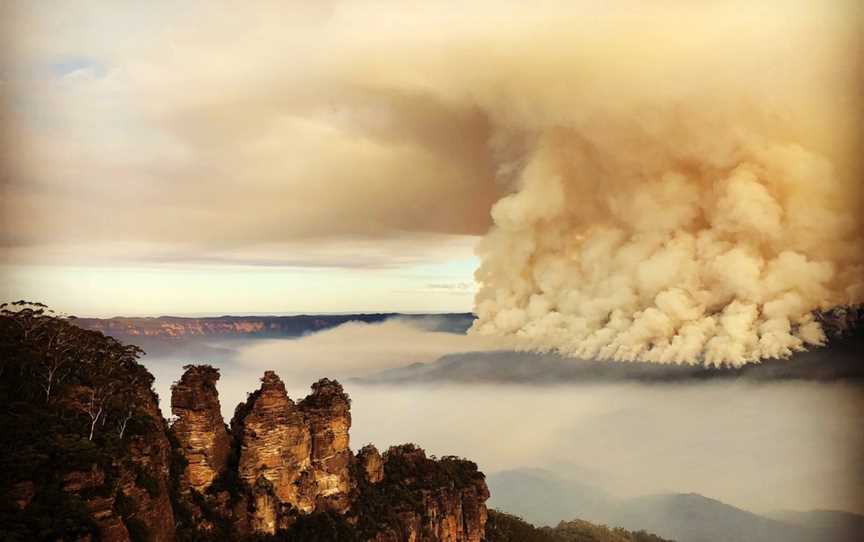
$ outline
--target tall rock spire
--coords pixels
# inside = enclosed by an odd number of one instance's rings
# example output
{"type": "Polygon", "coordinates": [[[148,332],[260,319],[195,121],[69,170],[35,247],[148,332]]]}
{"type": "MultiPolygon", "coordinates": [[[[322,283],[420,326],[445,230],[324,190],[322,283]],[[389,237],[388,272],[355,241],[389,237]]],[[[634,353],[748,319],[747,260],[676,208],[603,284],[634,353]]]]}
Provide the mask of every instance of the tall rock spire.
{"type": "Polygon", "coordinates": [[[208,365],[189,365],[180,380],[172,386],[171,408],[173,415],[177,417],[171,428],[179,444],[188,463],[181,477],[181,488],[185,490],[192,489],[202,492],[208,488],[216,477],[225,470],[230,450],[230,439],[221,414],[219,399],[215,384],[219,377],[219,370],[208,365]]]}
{"type": "Polygon", "coordinates": [[[351,483],[349,468],[353,456],[349,447],[349,431],[351,424],[350,399],[338,382],[324,378],[312,385],[313,393],[306,397],[299,405],[306,416],[312,437],[312,451],[311,458],[316,497],[325,508],[343,512],[348,508],[351,483]]]}

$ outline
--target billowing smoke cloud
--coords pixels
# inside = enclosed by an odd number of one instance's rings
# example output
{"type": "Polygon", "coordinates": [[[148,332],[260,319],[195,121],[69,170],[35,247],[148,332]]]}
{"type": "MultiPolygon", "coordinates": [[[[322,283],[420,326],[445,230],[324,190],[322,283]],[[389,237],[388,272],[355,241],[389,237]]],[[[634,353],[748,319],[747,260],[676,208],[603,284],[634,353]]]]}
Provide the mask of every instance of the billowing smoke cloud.
{"type": "Polygon", "coordinates": [[[300,254],[303,242],[329,254],[345,254],[360,238],[371,261],[397,260],[405,245],[440,248],[451,236],[482,235],[495,222],[481,246],[476,333],[519,336],[527,346],[587,357],[665,361],[741,362],[783,355],[825,340],[810,311],[863,300],[864,250],[862,239],[862,8],[860,0],[677,1],[561,2],[474,1],[469,3],[348,1],[319,3],[261,2],[249,8],[217,2],[143,11],[122,2],[99,10],[20,2],[8,18],[11,62],[3,77],[16,115],[8,115],[17,143],[5,161],[2,246],[10,261],[44,258],[47,245],[116,254],[116,243],[146,257],[235,260],[269,261],[261,247],[283,246],[283,253],[300,254]],[[126,200],[148,206],[145,219],[127,211],[126,200]]]}
{"type": "MultiPolygon", "coordinates": [[[[519,336],[528,347],[587,358],[671,362],[744,363],[766,358],[782,358],[826,340],[811,311],[864,301],[864,261],[860,145],[860,49],[834,10],[803,10],[794,6],[771,13],[747,8],[735,14],[708,8],[670,28],[670,11],[629,18],[568,41],[567,61],[547,50],[554,64],[524,101],[499,138],[506,149],[518,140],[525,150],[501,172],[515,178],[515,190],[493,206],[494,228],[481,243],[475,333],[519,336]]],[[[524,75],[537,82],[536,71],[524,75]]]]}

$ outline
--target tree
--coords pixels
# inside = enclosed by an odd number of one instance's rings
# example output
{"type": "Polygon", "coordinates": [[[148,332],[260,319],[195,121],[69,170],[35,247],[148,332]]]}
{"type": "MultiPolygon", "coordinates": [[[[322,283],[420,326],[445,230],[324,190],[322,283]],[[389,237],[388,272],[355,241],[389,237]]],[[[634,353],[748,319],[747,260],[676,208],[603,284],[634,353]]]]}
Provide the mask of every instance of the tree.
{"type": "MultiPolygon", "coordinates": [[[[84,369],[81,374],[77,405],[79,409],[89,417],[90,423],[89,440],[93,440],[97,425],[101,421],[104,426],[111,411],[123,412],[116,417],[130,419],[140,401],[136,394],[145,372],[136,361],[142,352],[138,347],[124,345],[112,338],[102,338],[99,345],[91,351],[92,357],[85,359],[84,369]]],[[[121,431],[125,433],[125,423],[121,431]]]]}
{"type": "Polygon", "coordinates": [[[28,373],[43,392],[45,403],[50,402],[57,387],[73,374],[75,362],[90,351],[99,340],[95,333],[73,326],[68,319],[58,317],[43,304],[24,301],[0,304],[0,314],[2,325],[0,332],[4,340],[2,348],[10,354],[0,357],[0,375],[14,359],[23,375],[28,373]]]}

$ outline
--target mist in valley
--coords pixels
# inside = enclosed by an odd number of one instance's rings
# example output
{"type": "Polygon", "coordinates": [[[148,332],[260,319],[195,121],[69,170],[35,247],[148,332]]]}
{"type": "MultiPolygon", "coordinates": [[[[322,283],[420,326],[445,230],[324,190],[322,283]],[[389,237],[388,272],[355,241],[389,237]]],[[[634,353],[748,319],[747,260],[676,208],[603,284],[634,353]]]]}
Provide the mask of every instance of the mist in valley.
{"type": "Polygon", "coordinates": [[[397,443],[414,442],[436,456],[455,455],[471,458],[489,476],[492,493],[491,506],[512,507],[523,491],[525,503],[538,500],[524,481],[538,476],[559,487],[569,487],[547,511],[562,520],[586,514],[584,499],[615,499],[666,493],[697,493],[758,513],[786,510],[836,509],[864,513],[864,475],[859,452],[864,441],[860,428],[864,407],[860,385],[848,381],[812,382],[799,380],[758,382],[740,379],[666,383],[616,382],[540,385],[429,382],[370,383],[381,371],[417,363],[430,363],[447,354],[491,350],[492,346],[470,335],[432,331],[422,325],[391,320],[382,324],[351,323],[298,339],[255,339],[174,343],[168,348],[151,348],[142,361],[154,373],[163,411],[170,418],[170,387],[188,363],[210,363],[222,371],[218,385],[224,419],[228,424],[237,404],[258,387],[262,373],[271,368],[281,376],[292,399],[299,400],[309,393],[312,382],[324,377],[340,379],[352,399],[352,449],[371,442],[382,450],[397,443]]]}

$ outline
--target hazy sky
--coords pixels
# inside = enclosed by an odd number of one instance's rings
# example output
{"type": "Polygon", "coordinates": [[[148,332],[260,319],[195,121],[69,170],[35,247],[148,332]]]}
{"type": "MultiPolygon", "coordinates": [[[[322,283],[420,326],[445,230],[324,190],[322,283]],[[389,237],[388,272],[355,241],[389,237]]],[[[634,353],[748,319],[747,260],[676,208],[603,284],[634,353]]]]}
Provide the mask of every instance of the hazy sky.
{"type": "Polygon", "coordinates": [[[482,143],[483,119],[453,114],[453,124],[447,123],[448,105],[410,95],[380,97],[343,79],[352,58],[349,43],[370,45],[377,32],[355,33],[356,23],[396,24],[379,19],[387,10],[357,3],[263,2],[253,11],[216,3],[160,2],[12,2],[1,3],[0,30],[0,139],[0,298],[40,300],[61,311],[82,315],[383,310],[418,311],[471,310],[473,293],[474,243],[488,226],[488,208],[493,200],[489,172],[458,165],[482,143]],[[397,109],[410,107],[417,123],[440,123],[437,136],[411,134],[411,125],[396,126],[397,109]]]}
{"type": "MultiPolygon", "coordinates": [[[[844,291],[816,297],[827,304],[860,299],[860,257],[861,175],[860,35],[861,3],[855,0],[818,3],[807,0],[681,2],[509,1],[442,2],[369,0],[224,2],[42,1],[10,0],[0,3],[0,270],[3,298],[30,298],[76,314],[471,309],[475,244],[491,227],[494,202],[499,243],[485,243],[485,317],[504,333],[529,320],[521,312],[549,273],[521,264],[546,250],[568,262],[573,256],[559,247],[598,238],[591,228],[636,221],[635,233],[653,235],[626,269],[641,270],[649,255],[685,217],[694,232],[707,224],[746,248],[772,239],[768,258],[789,248],[831,269],[823,277],[844,291]],[[721,214],[709,204],[714,185],[755,189],[718,198],[721,214]],[[685,210],[656,202],[679,192],[693,200],[685,210]],[[561,213],[560,235],[542,229],[561,213]],[[567,191],[531,189],[539,183],[567,191]]],[[[530,318],[595,304],[540,297],[530,318]]],[[[705,281],[712,310],[735,297],[705,281]]],[[[583,297],[609,297],[570,271],[556,274],[587,285],[583,297]]],[[[649,306],[657,292],[646,290],[628,313],[649,306]]],[[[584,260],[603,279],[602,258],[595,253],[584,260]]],[[[752,288],[724,275],[739,290],[752,288]]]]}

